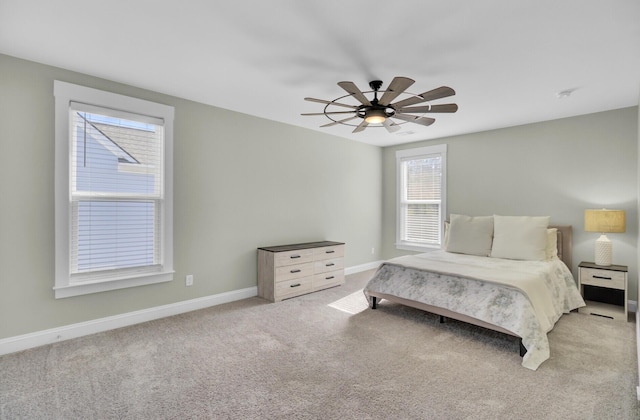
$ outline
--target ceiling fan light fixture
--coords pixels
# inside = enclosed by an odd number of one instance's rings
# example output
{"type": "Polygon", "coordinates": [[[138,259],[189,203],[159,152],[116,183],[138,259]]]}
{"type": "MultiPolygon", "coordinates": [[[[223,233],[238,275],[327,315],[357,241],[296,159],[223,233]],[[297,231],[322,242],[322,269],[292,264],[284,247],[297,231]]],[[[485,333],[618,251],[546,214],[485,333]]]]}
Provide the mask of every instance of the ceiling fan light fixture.
{"type": "Polygon", "coordinates": [[[300,115],[323,115],[327,117],[331,122],[320,127],[327,127],[341,124],[355,127],[353,133],[361,132],[371,125],[385,128],[390,134],[399,130],[401,125],[407,122],[427,126],[435,122],[434,118],[419,116],[413,114],[438,113],[452,113],[458,111],[458,106],[452,103],[432,105],[427,102],[432,101],[455,95],[455,90],[445,85],[417,95],[406,92],[407,88],[413,84],[415,80],[405,77],[395,77],[386,89],[381,92],[382,80],[372,80],[369,85],[372,90],[368,92],[362,92],[353,82],[345,81],[337,83],[347,94],[331,101],[306,97],[305,100],[326,105],[322,113],[304,113],[300,115]],[[339,102],[343,99],[348,97],[357,100],[361,105],[354,105],[339,102]],[[333,110],[334,106],[344,108],[349,108],[351,111],[339,110],[333,110]],[[397,97],[403,94],[408,97],[394,102],[397,97]],[[361,119],[358,124],[348,123],[355,119],[361,119]],[[365,93],[373,93],[373,99],[369,99],[365,93]],[[426,102],[426,105],[412,106],[426,102]],[[344,114],[352,116],[343,119],[344,114]],[[405,122],[395,122],[396,118],[405,122]],[[378,98],[379,92],[383,95],[378,98]]]}
{"type": "Polygon", "coordinates": [[[387,116],[384,109],[372,109],[367,111],[364,118],[367,123],[372,124],[378,123],[382,123],[386,120],[387,116]]]}

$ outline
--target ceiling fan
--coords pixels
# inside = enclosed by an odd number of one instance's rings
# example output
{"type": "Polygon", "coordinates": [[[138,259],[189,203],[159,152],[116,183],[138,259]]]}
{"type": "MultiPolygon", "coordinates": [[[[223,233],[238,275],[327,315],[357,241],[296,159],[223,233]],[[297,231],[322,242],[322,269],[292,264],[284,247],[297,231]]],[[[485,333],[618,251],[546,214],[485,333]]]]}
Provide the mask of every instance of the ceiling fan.
{"type": "Polygon", "coordinates": [[[353,133],[361,132],[371,124],[382,125],[391,133],[399,130],[401,124],[408,122],[428,126],[434,123],[435,119],[423,115],[430,113],[453,113],[457,111],[458,107],[455,103],[435,105],[428,104],[420,106],[411,106],[420,103],[428,102],[455,95],[455,91],[451,87],[444,86],[416,95],[404,92],[416,81],[405,77],[395,77],[385,91],[380,91],[383,81],[375,80],[368,83],[372,91],[363,92],[352,82],[344,81],[337,84],[349,94],[330,101],[306,97],[304,100],[326,104],[322,113],[303,113],[302,116],[314,116],[323,115],[333,121],[320,127],[327,127],[339,124],[355,126],[353,133]],[[356,99],[361,105],[351,105],[338,101],[351,96],[356,99]],[[395,103],[391,102],[403,93],[410,96],[395,103]],[[338,111],[331,107],[351,108],[349,111],[338,111]],[[369,100],[363,93],[369,93],[373,93],[373,99],[369,100]],[[349,122],[358,118],[362,119],[357,125],[349,122]],[[378,100],[378,94],[382,92],[382,96],[378,100]],[[347,118],[341,119],[337,118],[347,115],[347,118]],[[394,121],[394,119],[401,120],[405,122],[394,121]]]}

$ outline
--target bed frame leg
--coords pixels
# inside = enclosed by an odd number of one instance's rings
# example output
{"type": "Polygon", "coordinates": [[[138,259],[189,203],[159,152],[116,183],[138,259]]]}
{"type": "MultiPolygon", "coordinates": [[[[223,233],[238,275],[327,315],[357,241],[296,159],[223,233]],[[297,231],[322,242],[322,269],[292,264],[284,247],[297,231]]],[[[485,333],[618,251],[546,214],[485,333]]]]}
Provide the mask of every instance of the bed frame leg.
{"type": "Polygon", "coordinates": [[[439,323],[445,323],[446,318],[444,316],[440,315],[439,318],[439,323]]]}
{"type": "Polygon", "coordinates": [[[376,308],[377,310],[377,298],[374,296],[372,296],[372,304],[371,308],[375,310],[376,308]]]}
{"type": "Polygon", "coordinates": [[[519,348],[519,352],[521,357],[525,357],[524,356],[527,352],[527,350],[525,346],[524,346],[522,342],[522,338],[518,338],[519,348]]]}

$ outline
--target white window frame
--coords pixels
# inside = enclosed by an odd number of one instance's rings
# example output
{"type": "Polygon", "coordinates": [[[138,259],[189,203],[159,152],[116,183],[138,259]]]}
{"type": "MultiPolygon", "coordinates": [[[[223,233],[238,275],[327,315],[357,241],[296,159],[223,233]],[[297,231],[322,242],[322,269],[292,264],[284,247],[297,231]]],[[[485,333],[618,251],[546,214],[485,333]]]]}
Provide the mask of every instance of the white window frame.
{"type": "Polygon", "coordinates": [[[54,85],[55,107],[55,289],[55,299],[170,281],[173,280],[174,271],[173,266],[173,131],[174,107],[55,80],[54,85]],[[74,282],[71,278],[70,255],[70,228],[71,218],[70,165],[72,149],[70,138],[70,122],[69,113],[71,101],[119,111],[162,119],[164,123],[164,196],[161,246],[162,252],[160,272],[131,274],[125,277],[100,278],[74,282]]]}
{"type": "Polygon", "coordinates": [[[400,150],[396,152],[396,178],[397,182],[396,219],[396,248],[404,250],[423,252],[433,249],[442,247],[442,242],[444,234],[444,223],[446,216],[446,206],[447,152],[447,144],[436,145],[410,149],[400,150]],[[441,195],[439,230],[438,235],[439,239],[437,244],[427,244],[404,240],[405,222],[403,207],[405,203],[405,189],[402,162],[409,160],[431,157],[435,155],[441,156],[442,162],[441,195]]]}

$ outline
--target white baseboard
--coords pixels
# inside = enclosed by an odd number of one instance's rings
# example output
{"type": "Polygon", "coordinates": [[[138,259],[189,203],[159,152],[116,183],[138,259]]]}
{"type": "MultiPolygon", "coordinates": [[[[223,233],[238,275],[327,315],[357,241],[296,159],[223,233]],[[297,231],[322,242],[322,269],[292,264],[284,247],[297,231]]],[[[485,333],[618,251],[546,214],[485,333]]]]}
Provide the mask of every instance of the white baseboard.
{"type": "Polygon", "coordinates": [[[0,355],[7,354],[57,342],[136,324],[175,315],[239,300],[257,296],[257,287],[247,288],[223,293],[141,310],[55,328],[3,339],[0,339],[0,355]]]}
{"type": "Polygon", "coordinates": [[[345,270],[345,275],[348,275],[357,273],[377,268],[382,262],[380,259],[379,261],[375,261],[356,266],[348,267],[345,270]]]}

